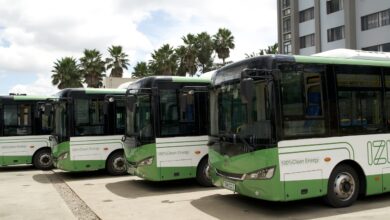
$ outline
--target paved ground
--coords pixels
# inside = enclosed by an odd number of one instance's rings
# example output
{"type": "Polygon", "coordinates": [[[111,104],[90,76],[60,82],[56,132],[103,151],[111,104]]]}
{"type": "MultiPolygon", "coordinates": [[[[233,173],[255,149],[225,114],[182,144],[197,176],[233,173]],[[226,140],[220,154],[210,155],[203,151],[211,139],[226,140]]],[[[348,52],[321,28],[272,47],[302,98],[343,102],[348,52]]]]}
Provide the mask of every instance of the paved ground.
{"type": "Polygon", "coordinates": [[[390,194],[363,198],[351,207],[340,209],[336,209],[325,206],[321,199],[316,199],[285,203],[273,203],[247,198],[223,189],[205,188],[198,186],[195,181],[191,180],[157,183],[148,182],[132,176],[116,177],[107,176],[104,172],[70,173],[59,171],[36,171],[27,167],[21,168],[0,168],[0,219],[60,219],[99,219],[227,219],[237,219],[241,220],[248,219],[312,219],[316,218],[325,219],[387,219],[390,212],[390,194]]]}

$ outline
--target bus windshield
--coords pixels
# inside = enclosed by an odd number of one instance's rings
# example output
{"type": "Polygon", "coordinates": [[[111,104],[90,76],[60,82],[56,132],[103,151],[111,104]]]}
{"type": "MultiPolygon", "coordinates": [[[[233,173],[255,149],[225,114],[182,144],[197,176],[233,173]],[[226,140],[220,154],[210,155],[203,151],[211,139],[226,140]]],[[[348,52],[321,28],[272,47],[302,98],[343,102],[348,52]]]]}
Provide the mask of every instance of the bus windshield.
{"type": "Polygon", "coordinates": [[[153,138],[153,128],[151,118],[151,94],[140,94],[135,96],[136,97],[136,101],[133,106],[127,106],[127,127],[126,132],[128,136],[132,137],[136,137],[140,143],[150,142],[153,138]]]}
{"type": "Polygon", "coordinates": [[[67,133],[66,125],[67,119],[67,113],[66,102],[61,102],[61,101],[55,104],[54,118],[55,124],[55,126],[54,133],[60,141],[66,138],[68,134],[67,133]]]}
{"type": "MultiPolygon", "coordinates": [[[[211,136],[222,138],[223,142],[229,143],[242,146],[246,150],[235,153],[243,153],[249,151],[268,147],[271,143],[272,137],[271,114],[269,96],[269,87],[267,82],[263,81],[257,81],[254,86],[253,97],[251,104],[243,103],[240,96],[240,83],[223,85],[212,92],[210,97],[211,113],[211,120],[216,122],[211,127],[211,136]]],[[[224,144],[221,142],[220,147],[224,144]]]]}

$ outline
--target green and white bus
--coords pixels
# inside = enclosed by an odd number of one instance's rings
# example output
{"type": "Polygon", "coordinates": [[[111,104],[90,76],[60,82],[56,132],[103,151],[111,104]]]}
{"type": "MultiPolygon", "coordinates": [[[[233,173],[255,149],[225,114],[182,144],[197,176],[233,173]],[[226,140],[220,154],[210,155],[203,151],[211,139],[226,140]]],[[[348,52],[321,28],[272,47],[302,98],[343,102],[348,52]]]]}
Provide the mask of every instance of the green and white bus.
{"type": "Polygon", "coordinates": [[[274,55],[256,57],[232,64],[221,69],[213,76],[210,94],[211,123],[209,145],[210,174],[214,185],[226,188],[246,196],[271,201],[288,201],[316,197],[324,197],[329,204],[335,207],[343,207],[351,205],[359,195],[372,195],[390,191],[390,64],[389,60],[352,58],[274,55]]]}
{"type": "Polygon", "coordinates": [[[156,77],[147,77],[139,80],[133,83],[129,86],[126,94],[127,118],[126,133],[123,139],[125,150],[125,154],[128,164],[128,172],[150,181],[161,181],[183,179],[196,177],[197,181],[202,185],[211,186],[211,181],[208,174],[208,158],[207,154],[208,150],[207,146],[209,121],[208,104],[208,92],[194,92],[198,86],[202,87],[210,85],[210,79],[178,77],[174,76],[158,76],[156,77]]]}
{"type": "Polygon", "coordinates": [[[42,109],[43,105],[41,103],[45,102],[50,97],[41,96],[12,95],[8,96],[0,96],[0,166],[16,165],[23,164],[32,164],[39,169],[49,169],[52,167],[51,146],[49,141],[49,137],[53,129],[52,116],[49,111],[46,115],[42,109]]]}
{"type": "Polygon", "coordinates": [[[55,167],[67,171],[90,171],[94,170],[105,169],[112,175],[120,175],[126,173],[126,165],[123,154],[123,145],[121,141],[125,128],[125,108],[124,101],[125,89],[97,89],[87,88],[85,89],[65,89],[58,93],[56,99],[53,103],[54,107],[54,119],[55,123],[54,134],[51,138],[53,148],[52,150],[55,167]]]}

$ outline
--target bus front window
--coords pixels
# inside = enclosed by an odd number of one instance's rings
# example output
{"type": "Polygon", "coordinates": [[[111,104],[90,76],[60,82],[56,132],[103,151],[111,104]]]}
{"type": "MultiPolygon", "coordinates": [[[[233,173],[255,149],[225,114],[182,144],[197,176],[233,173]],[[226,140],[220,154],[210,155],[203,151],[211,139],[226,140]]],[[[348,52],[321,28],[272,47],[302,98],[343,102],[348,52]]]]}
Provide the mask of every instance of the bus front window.
{"type": "Polygon", "coordinates": [[[126,132],[128,136],[132,137],[136,137],[138,141],[142,144],[150,143],[153,139],[153,128],[151,118],[151,99],[150,95],[146,94],[136,95],[136,101],[133,106],[129,106],[127,109],[127,127],[126,132]]]}
{"type": "Polygon", "coordinates": [[[225,85],[211,92],[211,121],[214,121],[218,123],[212,123],[211,130],[211,135],[218,138],[220,140],[212,148],[223,154],[231,155],[235,155],[270,147],[272,139],[272,129],[270,117],[271,114],[268,90],[269,87],[266,81],[260,81],[255,83],[253,94],[254,94],[253,99],[251,104],[242,103],[240,95],[240,83],[225,85]]]}

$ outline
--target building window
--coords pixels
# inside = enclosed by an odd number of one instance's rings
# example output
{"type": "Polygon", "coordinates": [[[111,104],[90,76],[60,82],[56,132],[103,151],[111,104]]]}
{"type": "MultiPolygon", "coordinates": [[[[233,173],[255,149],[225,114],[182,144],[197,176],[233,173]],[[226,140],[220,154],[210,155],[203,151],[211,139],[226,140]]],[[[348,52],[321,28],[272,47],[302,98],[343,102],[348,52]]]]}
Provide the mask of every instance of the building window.
{"type": "Polygon", "coordinates": [[[283,40],[286,41],[291,40],[291,33],[288,33],[283,35],[283,40]]]}
{"type": "Polygon", "coordinates": [[[390,9],[387,10],[375,13],[361,17],[362,32],[363,31],[371,29],[376,28],[383,26],[390,25],[390,9]]]}
{"type": "Polygon", "coordinates": [[[338,27],[332,28],[327,30],[328,40],[328,42],[331,42],[339,40],[344,39],[345,35],[344,34],[344,26],[340,26],[338,27]]]}
{"type": "Polygon", "coordinates": [[[300,47],[301,49],[304,48],[315,46],[315,35],[314,33],[312,34],[301,37],[300,38],[300,47]]]}
{"type": "Polygon", "coordinates": [[[387,44],[378,45],[362,48],[362,50],[367,51],[371,51],[386,52],[390,52],[390,43],[385,43],[387,44]]]}
{"type": "Polygon", "coordinates": [[[291,19],[289,18],[287,18],[283,20],[283,32],[290,32],[291,30],[291,19]]]}
{"type": "Polygon", "coordinates": [[[327,3],[327,14],[329,14],[339,11],[343,9],[343,5],[342,0],[327,0],[326,5],[327,3]]]}
{"type": "Polygon", "coordinates": [[[300,12],[299,21],[300,23],[310,20],[314,19],[314,7],[307,9],[300,12]]]}
{"type": "Polygon", "coordinates": [[[283,48],[284,53],[287,54],[291,54],[292,49],[291,42],[289,41],[287,42],[285,42],[283,48]]]}
{"type": "Polygon", "coordinates": [[[286,8],[290,7],[290,0],[282,0],[282,8],[286,8]]]}
{"type": "Polygon", "coordinates": [[[283,16],[287,16],[291,14],[291,9],[289,8],[284,10],[283,11],[283,16]]]}

